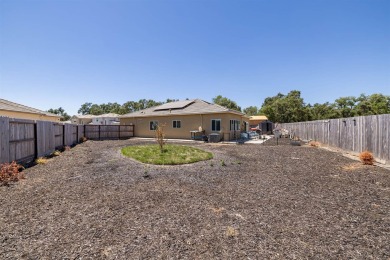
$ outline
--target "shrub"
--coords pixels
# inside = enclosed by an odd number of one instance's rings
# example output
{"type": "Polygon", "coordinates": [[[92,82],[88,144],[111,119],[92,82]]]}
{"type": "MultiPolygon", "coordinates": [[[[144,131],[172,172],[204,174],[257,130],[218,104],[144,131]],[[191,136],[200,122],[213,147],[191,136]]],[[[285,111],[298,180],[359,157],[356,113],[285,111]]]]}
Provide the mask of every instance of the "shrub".
{"type": "Polygon", "coordinates": [[[226,235],[229,237],[234,237],[238,235],[239,233],[234,227],[228,226],[226,231],[226,235]]]}
{"type": "Polygon", "coordinates": [[[373,156],[371,152],[367,151],[362,151],[364,152],[360,153],[359,157],[361,161],[364,165],[373,165],[374,161],[375,161],[373,156]]]}
{"type": "Polygon", "coordinates": [[[309,146],[315,147],[319,147],[320,145],[320,143],[316,141],[310,141],[309,144],[309,146]]]}
{"type": "Polygon", "coordinates": [[[40,157],[35,160],[36,164],[46,164],[48,161],[48,159],[43,157],[40,157]]]}
{"type": "Polygon", "coordinates": [[[53,152],[52,154],[53,158],[55,156],[60,156],[61,152],[58,150],[57,150],[53,152]]]}
{"type": "Polygon", "coordinates": [[[19,180],[24,178],[24,174],[20,171],[24,169],[24,167],[18,164],[14,161],[11,163],[5,163],[0,165],[0,183],[3,185],[8,185],[10,181],[15,182],[19,180]]]}
{"type": "Polygon", "coordinates": [[[79,142],[82,143],[87,141],[88,139],[85,137],[80,137],[79,142]]]}

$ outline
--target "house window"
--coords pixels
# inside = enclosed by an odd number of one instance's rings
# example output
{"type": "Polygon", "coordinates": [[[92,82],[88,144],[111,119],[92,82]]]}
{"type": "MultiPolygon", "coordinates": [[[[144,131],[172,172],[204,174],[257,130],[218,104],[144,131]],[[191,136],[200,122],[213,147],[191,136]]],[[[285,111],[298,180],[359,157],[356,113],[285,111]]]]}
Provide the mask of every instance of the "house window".
{"type": "Polygon", "coordinates": [[[156,130],[158,125],[158,121],[150,121],[150,130],[154,131],[155,130],[156,130]]]}
{"type": "Polygon", "coordinates": [[[240,121],[238,120],[230,120],[230,131],[239,131],[240,129],[240,121]]]}
{"type": "Polygon", "coordinates": [[[211,122],[212,120],[211,124],[212,122],[212,131],[220,131],[221,129],[221,120],[219,119],[212,119],[211,122]]]}
{"type": "Polygon", "coordinates": [[[173,128],[181,128],[181,121],[179,120],[173,120],[173,128]]]}

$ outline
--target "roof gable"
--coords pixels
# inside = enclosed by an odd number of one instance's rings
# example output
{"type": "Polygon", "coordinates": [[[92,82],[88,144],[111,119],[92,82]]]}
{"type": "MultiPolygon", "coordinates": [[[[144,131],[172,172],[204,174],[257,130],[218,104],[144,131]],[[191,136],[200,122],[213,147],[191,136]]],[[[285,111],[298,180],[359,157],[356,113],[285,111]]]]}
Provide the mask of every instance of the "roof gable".
{"type": "Polygon", "coordinates": [[[16,103],[4,99],[0,99],[0,110],[4,110],[11,111],[28,113],[37,114],[55,117],[60,117],[62,116],[58,115],[44,111],[30,107],[16,103]]]}

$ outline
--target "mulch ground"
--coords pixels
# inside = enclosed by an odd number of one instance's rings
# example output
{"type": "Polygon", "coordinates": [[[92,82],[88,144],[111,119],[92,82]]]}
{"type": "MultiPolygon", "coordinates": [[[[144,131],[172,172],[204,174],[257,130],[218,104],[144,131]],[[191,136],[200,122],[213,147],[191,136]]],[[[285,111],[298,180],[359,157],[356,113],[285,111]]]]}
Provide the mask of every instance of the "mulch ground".
{"type": "Polygon", "coordinates": [[[87,141],[52,159],[45,165],[38,165],[25,170],[26,179],[7,187],[0,187],[0,259],[310,259],[390,259],[390,171],[376,166],[364,166],[337,153],[306,146],[291,146],[284,140],[277,146],[270,141],[262,145],[234,145],[186,143],[213,152],[214,159],[189,165],[175,166],[159,166],[145,165],[120,155],[120,147],[147,142],[133,139],[124,141],[87,141]]]}

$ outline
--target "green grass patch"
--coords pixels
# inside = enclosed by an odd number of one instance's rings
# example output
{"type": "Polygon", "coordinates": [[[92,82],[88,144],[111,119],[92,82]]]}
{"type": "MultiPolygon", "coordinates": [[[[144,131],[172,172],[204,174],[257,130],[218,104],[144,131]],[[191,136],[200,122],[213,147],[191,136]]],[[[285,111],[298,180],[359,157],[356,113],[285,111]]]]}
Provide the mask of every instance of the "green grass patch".
{"type": "Polygon", "coordinates": [[[149,164],[164,165],[172,165],[187,164],[205,160],[212,159],[213,157],[212,153],[204,151],[203,150],[188,146],[174,145],[166,144],[162,153],[158,145],[152,145],[132,146],[124,147],[121,151],[124,156],[130,157],[141,162],[149,164]]]}

